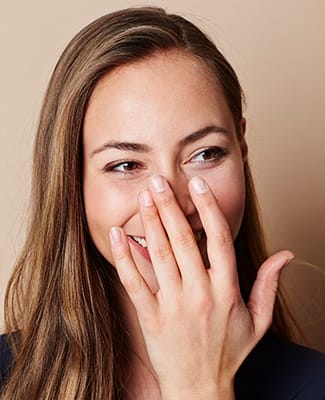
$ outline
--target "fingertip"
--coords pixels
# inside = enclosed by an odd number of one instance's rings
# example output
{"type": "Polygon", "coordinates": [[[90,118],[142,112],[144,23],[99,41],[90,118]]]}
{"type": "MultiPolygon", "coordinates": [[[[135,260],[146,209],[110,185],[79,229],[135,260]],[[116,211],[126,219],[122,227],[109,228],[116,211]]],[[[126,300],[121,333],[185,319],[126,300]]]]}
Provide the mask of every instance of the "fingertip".
{"type": "Polygon", "coordinates": [[[279,262],[278,269],[280,274],[286,266],[295,258],[295,256],[292,252],[288,250],[283,250],[285,251],[280,252],[280,259],[278,259],[278,264],[279,262]]]}
{"type": "Polygon", "coordinates": [[[291,251],[287,250],[282,250],[272,255],[264,262],[262,266],[266,265],[270,267],[266,270],[272,269],[270,270],[281,270],[292,261],[295,257],[295,256],[291,251]]]}
{"type": "Polygon", "coordinates": [[[118,227],[111,227],[109,234],[110,241],[112,246],[117,246],[121,245],[123,240],[122,229],[118,227]]]}
{"type": "Polygon", "coordinates": [[[208,192],[209,188],[207,184],[202,178],[198,177],[193,177],[190,181],[190,185],[194,192],[194,193],[199,194],[203,194],[207,192],[208,192]]]}
{"type": "Polygon", "coordinates": [[[295,254],[294,254],[290,251],[288,251],[289,254],[286,261],[285,266],[289,264],[291,261],[295,259],[295,254]]]}
{"type": "Polygon", "coordinates": [[[159,175],[154,175],[149,178],[149,186],[152,191],[160,193],[163,192],[167,189],[167,183],[165,178],[159,175]]]}

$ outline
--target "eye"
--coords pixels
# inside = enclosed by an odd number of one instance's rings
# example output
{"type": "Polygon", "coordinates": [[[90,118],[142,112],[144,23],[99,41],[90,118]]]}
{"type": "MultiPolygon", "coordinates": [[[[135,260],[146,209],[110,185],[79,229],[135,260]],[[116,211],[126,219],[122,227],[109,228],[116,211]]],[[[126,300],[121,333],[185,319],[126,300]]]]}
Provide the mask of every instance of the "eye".
{"type": "Polygon", "coordinates": [[[129,160],[125,160],[127,161],[123,161],[116,163],[111,163],[105,166],[104,168],[104,172],[107,172],[120,173],[124,175],[129,175],[135,173],[135,172],[143,167],[141,164],[135,161],[129,160]]]}
{"type": "Polygon", "coordinates": [[[191,157],[189,161],[202,164],[213,163],[217,162],[224,158],[224,157],[227,153],[226,149],[216,146],[214,147],[210,147],[202,150],[196,153],[191,157]]]}

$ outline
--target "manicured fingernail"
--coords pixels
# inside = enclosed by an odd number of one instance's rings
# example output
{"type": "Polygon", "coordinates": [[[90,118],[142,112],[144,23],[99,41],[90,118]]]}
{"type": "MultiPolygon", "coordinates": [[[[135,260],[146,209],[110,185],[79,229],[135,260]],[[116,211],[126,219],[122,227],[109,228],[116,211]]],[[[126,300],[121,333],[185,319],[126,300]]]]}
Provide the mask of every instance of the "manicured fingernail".
{"type": "Polygon", "coordinates": [[[156,175],[158,176],[152,176],[150,179],[152,189],[156,192],[163,192],[166,188],[166,183],[163,177],[156,175]]]}
{"type": "Polygon", "coordinates": [[[112,244],[114,245],[118,245],[122,243],[122,236],[120,228],[116,227],[112,227],[110,230],[110,239],[112,244]]]}
{"type": "Polygon", "coordinates": [[[208,187],[204,180],[203,180],[199,177],[195,177],[191,179],[191,184],[194,190],[197,194],[201,194],[206,192],[208,191],[208,187]]]}
{"type": "Polygon", "coordinates": [[[153,200],[151,194],[148,190],[144,190],[140,193],[139,197],[140,197],[141,204],[145,206],[145,207],[149,207],[153,205],[153,200]]]}

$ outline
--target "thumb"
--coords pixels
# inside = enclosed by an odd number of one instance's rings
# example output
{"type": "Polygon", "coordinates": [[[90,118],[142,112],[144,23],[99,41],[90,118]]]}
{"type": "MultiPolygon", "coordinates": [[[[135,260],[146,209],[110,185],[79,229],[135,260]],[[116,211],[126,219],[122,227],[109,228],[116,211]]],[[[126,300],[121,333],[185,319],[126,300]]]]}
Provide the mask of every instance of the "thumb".
{"type": "Polygon", "coordinates": [[[285,250],[277,253],[268,258],[261,266],[258,272],[257,277],[252,288],[247,306],[251,316],[256,336],[259,340],[263,336],[272,323],[273,312],[280,275],[283,269],[295,256],[289,251],[285,250]]]}

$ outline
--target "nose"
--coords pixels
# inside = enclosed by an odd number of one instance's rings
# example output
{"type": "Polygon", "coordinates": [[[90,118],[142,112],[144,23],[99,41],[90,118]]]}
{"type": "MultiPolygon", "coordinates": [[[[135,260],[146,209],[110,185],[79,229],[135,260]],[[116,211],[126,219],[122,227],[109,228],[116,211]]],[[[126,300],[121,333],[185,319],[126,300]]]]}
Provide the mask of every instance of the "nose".
{"type": "Polygon", "coordinates": [[[177,201],[183,212],[185,216],[189,218],[196,213],[196,209],[189,192],[188,184],[190,178],[182,172],[176,174],[176,173],[168,176],[164,176],[173,191],[177,201]]]}

